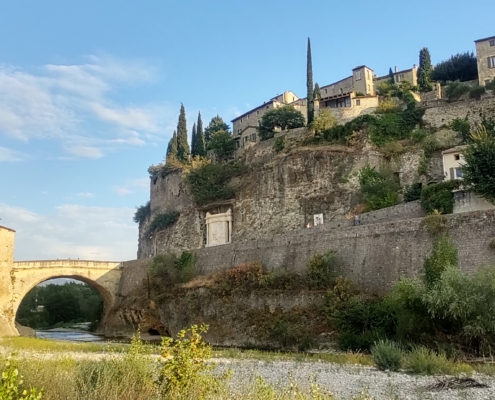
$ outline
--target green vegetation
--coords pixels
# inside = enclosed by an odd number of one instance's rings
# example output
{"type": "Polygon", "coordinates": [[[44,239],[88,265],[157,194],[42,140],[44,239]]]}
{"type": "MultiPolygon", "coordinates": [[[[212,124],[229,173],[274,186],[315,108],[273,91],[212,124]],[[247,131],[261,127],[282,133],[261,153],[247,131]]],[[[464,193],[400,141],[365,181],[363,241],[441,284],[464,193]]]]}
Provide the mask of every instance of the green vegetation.
{"type": "Polygon", "coordinates": [[[22,325],[30,327],[34,329],[54,327],[66,323],[90,322],[92,328],[96,328],[96,324],[100,320],[103,310],[103,301],[100,295],[92,288],[85,284],[72,282],[68,282],[62,285],[49,284],[45,286],[38,286],[29,291],[22,301],[19,307],[16,320],[22,325]],[[43,309],[37,309],[37,306],[43,306],[43,309]]]}
{"type": "Polygon", "coordinates": [[[448,102],[453,102],[458,101],[461,96],[465,94],[470,92],[471,88],[468,84],[458,81],[454,81],[449,83],[448,83],[446,87],[444,89],[444,93],[446,97],[448,102]]]}
{"type": "Polygon", "coordinates": [[[421,193],[421,204],[426,213],[431,213],[436,210],[442,214],[450,214],[453,212],[454,200],[453,190],[458,189],[461,183],[459,180],[449,180],[451,181],[446,181],[424,187],[421,193]]]}
{"type": "Polygon", "coordinates": [[[371,347],[371,353],[373,357],[373,360],[378,368],[381,370],[397,371],[401,368],[403,360],[403,351],[400,345],[392,341],[386,340],[380,340],[371,347]]]}
{"type": "Polygon", "coordinates": [[[373,124],[376,120],[375,116],[367,114],[358,117],[350,121],[343,125],[336,125],[331,128],[324,131],[323,134],[323,139],[327,141],[332,142],[346,143],[353,133],[373,124]]]}
{"type": "Polygon", "coordinates": [[[323,254],[317,254],[310,258],[307,265],[307,274],[308,284],[310,288],[315,289],[329,288],[334,284],[338,270],[341,264],[341,260],[339,259],[335,250],[331,250],[323,254]]]}
{"type": "Polygon", "coordinates": [[[193,148],[192,154],[193,156],[197,156],[204,157],[206,154],[206,150],[205,135],[204,133],[202,120],[200,111],[199,113],[198,111],[198,117],[196,131],[196,135],[193,142],[194,143],[193,148]]]}
{"type": "Polygon", "coordinates": [[[196,262],[196,256],[192,253],[184,250],[179,257],[178,255],[171,253],[166,253],[155,256],[150,267],[149,273],[151,277],[155,278],[154,283],[158,291],[162,291],[164,287],[170,288],[178,284],[189,282],[192,279],[197,275],[196,262]]]}
{"type": "Polygon", "coordinates": [[[197,167],[190,170],[186,177],[186,181],[195,201],[199,205],[204,205],[215,201],[228,200],[234,198],[237,187],[231,181],[233,178],[242,174],[246,171],[245,165],[238,162],[231,162],[226,164],[210,163],[202,164],[197,167]]]}
{"type": "Polygon", "coordinates": [[[337,119],[330,110],[324,108],[320,110],[318,114],[313,120],[310,126],[311,130],[316,134],[320,134],[328,130],[337,125],[337,119]]]}
{"type": "Polygon", "coordinates": [[[405,202],[409,202],[413,201],[420,200],[421,196],[422,188],[422,183],[418,182],[417,182],[412,184],[412,185],[408,187],[404,194],[404,200],[405,202]]]}
{"type": "Polygon", "coordinates": [[[450,239],[444,235],[434,242],[431,255],[424,260],[424,282],[427,288],[433,288],[440,279],[446,268],[451,267],[458,267],[458,254],[457,249],[450,239]]]}
{"type": "Polygon", "coordinates": [[[285,135],[284,135],[276,138],[274,143],[273,148],[277,153],[282,151],[285,147],[285,135]]]}
{"type": "Polygon", "coordinates": [[[467,186],[472,188],[475,192],[490,200],[495,200],[495,176],[493,172],[495,164],[495,128],[491,127],[492,124],[486,122],[471,134],[472,142],[464,152],[465,163],[462,168],[463,178],[467,186]],[[485,127],[490,126],[490,131],[485,127]]]}
{"type": "Polygon", "coordinates": [[[470,134],[471,126],[467,116],[464,118],[455,118],[451,123],[449,127],[454,131],[457,132],[462,139],[463,143],[468,143],[471,139],[470,134]]]}
{"type": "Polygon", "coordinates": [[[144,205],[142,205],[138,207],[136,207],[136,211],[133,217],[133,221],[140,224],[144,222],[149,216],[151,214],[150,201],[149,201],[144,205]]]}
{"type": "Polygon", "coordinates": [[[475,87],[471,87],[469,93],[469,97],[472,99],[480,100],[482,95],[486,93],[486,90],[484,86],[473,86],[475,87]]]}
{"type": "Polygon", "coordinates": [[[235,142],[232,135],[229,131],[218,130],[211,135],[211,139],[209,143],[209,148],[213,150],[215,154],[220,161],[225,160],[231,157],[235,150],[235,142]]]}
{"type": "Polygon", "coordinates": [[[177,132],[174,130],[172,137],[169,142],[168,145],[166,155],[166,161],[167,163],[171,161],[173,159],[177,159],[178,151],[177,136],[177,132]]]}
{"type": "Polygon", "coordinates": [[[150,224],[150,232],[162,231],[176,223],[178,221],[180,214],[178,211],[170,211],[158,214],[157,214],[150,224]]]}
{"type": "Polygon", "coordinates": [[[467,52],[465,53],[459,53],[450,57],[450,59],[441,62],[436,65],[431,74],[431,78],[435,81],[442,82],[453,81],[451,82],[458,81],[463,82],[478,79],[477,60],[473,52],[467,52]]]}
{"type": "Polygon", "coordinates": [[[378,171],[373,167],[366,166],[360,171],[359,180],[361,191],[368,211],[376,210],[398,204],[399,201],[398,192],[400,185],[394,177],[391,172],[386,170],[378,171]]]}
{"type": "Polygon", "coordinates": [[[293,106],[285,105],[280,107],[269,110],[262,116],[260,125],[258,128],[261,140],[266,140],[274,137],[276,129],[284,130],[302,127],[305,125],[305,119],[302,113],[294,108],[293,106]]]}
{"type": "MultiPolygon", "coordinates": [[[[215,133],[219,131],[228,132],[230,131],[228,124],[225,123],[222,118],[218,115],[214,116],[216,117],[213,117],[208,125],[205,129],[204,136],[205,134],[205,143],[208,144],[211,140],[214,134],[215,133]]],[[[199,122],[198,125],[199,127],[199,122]]]]}
{"type": "Polygon", "coordinates": [[[486,90],[490,90],[495,91],[495,78],[493,79],[489,82],[485,84],[485,86],[486,90]]]}
{"type": "Polygon", "coordinates": [[[188,160],[190,152],[188,141],[187,130],[187,125],[184,105],[181,103],[179,118],[177,128],[177,159],[182,162],[184,162],[188,160]]]}
{"type": "Polygon", "coordinates": [[[4,363],[2,371],[0,375],[0,399],[11,400],[40,400],[43,396],[43,390],[38,391],[36,388],[24,389],[22,388],[23,384],[23,378],[20,374],[15,361],[9,357],[4,363]]]}
{"type": "MultiPolygon", "coordinates": [[[[312,124],[314,116],[314,99],[313,76],[312,64],[311,47],[310,39],[308,36],[307,51],[307,77],[306,81],[307,87],[307,122],[309,127],[312,124]]],[[[302,125],[304,127],[304,121],[302,125]]]]}
{"type": "Polygon", "coordinates": [[[417,73],[417,79],[420,92],[427,92],[432,90],[433,86],[431,81],[432,71],[433,70],[431,62],[431,57],[428,48],[425,47],[420,50],[419,57],[419,65],[417,73]]]}

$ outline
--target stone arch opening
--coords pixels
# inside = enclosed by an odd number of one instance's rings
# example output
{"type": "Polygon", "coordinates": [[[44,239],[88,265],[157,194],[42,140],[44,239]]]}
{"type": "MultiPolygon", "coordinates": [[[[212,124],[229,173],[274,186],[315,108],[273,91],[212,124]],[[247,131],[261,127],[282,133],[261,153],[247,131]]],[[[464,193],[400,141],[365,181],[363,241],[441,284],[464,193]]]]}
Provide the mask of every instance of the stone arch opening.
{"type": "MultiPolygon", "coordinates": [[[[28,298],[31,293],[37,288],[42,288],[41,284],[62,278],[69,279],[78,283],[86,284],[101,300],[101,307],[98,311],[98,320],[95,324],[98,332],[104,323],[107,314],[114,302],[114,294],[96,281],[84,276],[73,274],[58,274],[50,276],[30,282],[29,286],[25,286],[22,291],[14,294],[13,301],[13,308],[16,325],[21,326],[25,325],[20,317],[19,312],[25,311],[25,307],[21,308],[24,300],[28,298]]],[[[51,309],[59,301],[61,310],[67,313],[67,309],[75,305],[73,299],[64,299],[63,295],[51,300],[51,309]]],[[[40,312],[43,313],[50,310],[44,310],[39,308],[30,310],[30,312],[36,313],[40,312]]],[[[51,288],[51,291],[56,293],[56,288],[51,288]]],[[[63,291],[63,285],[60,285],[60,291],[63,291]]],[[[72,291],[74,291],[75,287],[71,287],[72,291]]],[[[79,301],[82,299],[76,298],[75,300],[79,301]]],[[[44,306],[42,303],[37,306],[44,306]]],[[[59,316],[64,315],[61,312],[59,316]]],[[[38,327],[30,327],[35,329],[38,327]]],[[[44,291],[47,292],[47,288],[44,291]]],[[[34,317],[32,320],[36,320],[34,317]]],[[[78,305],[81,306],[80,302],[78,305]]]]}

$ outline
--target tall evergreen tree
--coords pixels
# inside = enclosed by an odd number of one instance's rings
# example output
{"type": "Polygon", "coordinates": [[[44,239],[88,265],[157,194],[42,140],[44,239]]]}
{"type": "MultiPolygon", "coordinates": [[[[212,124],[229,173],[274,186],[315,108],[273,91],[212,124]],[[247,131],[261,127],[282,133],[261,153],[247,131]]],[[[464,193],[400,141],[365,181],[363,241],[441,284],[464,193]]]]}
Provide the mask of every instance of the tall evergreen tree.
{"type": "Polygon", "coordinates": [[[389,69],[389,83],[391,84],[395,84],[395,79],[393,71],[391,67],[389,69]]]}
{"type": "Polygon", "coordinates": [[[311,48],[310,39],[308,36],[307,55],[307,122],[309,126],[313,120],[314,116],[314,105],[313,78],[312,63],[311,48]]]}
{"type": "Polygon", "coordinates": [[[168,161],[172,158],[177,158],[177,134],[174,130],[173,135],[168,144],[166,156],[166,161],[168,161]]]}
{"type": "Polygon", "coordinates": [[[206,128],[205,131],[205,139],[206,143],[210,143],[212,135],[216,132],[221,131],[231,132],[229,127],[218,114],[217,116],[213,117],[209,124],[206,128]]]}
{"type": "Polygon", "coordinates": [[[432,67],[430,54],[428,48],[425,47],[420,50],[419,57],[419,67],[417,73],[417,78],[420,91],[425,92],[433,90],[433,85],[431,81],[432,67]]]}
{"type": "Polygon", "coordinates": [[[187,124],[186,120],[185,109],[181,102],[181,106],[177,128],[177,158],[182,161],[187,161],[190,153],[190,150],[188,142],[187,131],[187,124]]]}
{"type": "Polygon", "coordinates": [[[195,145],[195,149],[196,155],[201,156],[205,156],[206,154],[205,137],[203,129],[203,125],[200,112],[199,111],[198,116],[196,135],[195,141],[196,141],[195,145]]]}
{"type": "Polygon", "coordinates": [[[197,136],[196,127],[196,123],[194,123],[193,126],[192,130],[191,143],[191,154],[192,156],[196,156],[197,155],[196,148],[196,134],[197,136]]]}
{"type": "Polygon", "coordinates": [[[314,92],[314,96],[313,96],[315,100],[320,100],[321,98],[321,91],[318,83],[315,83],[314,92]]]}

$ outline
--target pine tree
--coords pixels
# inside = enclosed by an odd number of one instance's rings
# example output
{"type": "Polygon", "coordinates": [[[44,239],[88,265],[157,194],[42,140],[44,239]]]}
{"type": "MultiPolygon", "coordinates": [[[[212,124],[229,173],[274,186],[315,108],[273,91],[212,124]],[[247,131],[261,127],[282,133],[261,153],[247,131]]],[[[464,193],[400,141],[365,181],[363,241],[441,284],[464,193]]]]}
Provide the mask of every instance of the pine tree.
{"type": "Polygon", "coordinates": [[[314,103],[313,82],[312,61],[311,52],[311,48],[310,39],[308,36],[307,57],[307,124],[310,125],[314,117],[314,103]]]}
{"type": "Polygon", "coordinates": [[[168,144],[166,156],[166,161],[172,160],[170,159],[172,158],[177,158],[177,137],[176,130],[175,132],[174,130],[173,135],[168,144]]]}
{"type": "Polygon", "coordinates": [[[431,91],[433,87],[431,80],[432,69],[431,60],[430,54],[428,48],[425,47],[420,50],[419,57],[419,67],[417,73],[417,78],[420,91],[424,92],[431,91]]]}
{"type": "Polygon", "coordinates": [[[212,135],[216,132],[221,131],[231,132],[230,131],[229,126],[227,125],[219,115],[218,115],[214,117],[213,117],[208,126],[206,127],[205,132],[205,139],[206,143],[210,143],[212,135]]]}
{"type": "Polygon", "coordinates": [[[320,100],[321,98],[321,91],[318,83],[315,83],[314,92],[314,99],[316,100],[320,100]]]}
{"type": "Polygon", "coordinates": [[[192,156],[196,156],[197,155],[196,148],[196,134],[197,136],[196,127],[196,123],[193,124],[191,139],[191,154],[192,156]]]}
{"type": "Polygon", "coordinates": [[[197,124],[195,149],[196,155],[201,156],[205,156],[206,154],[205,137],[203,129],[203,125],[200,112],[198,114],[198,119],[197,124]]]}
{"type": "Polygon", "coordinates": [[[391,84],[395,84],[395,79],[393,71],[391,67],[389,69],[389,83],[391,84]]]}
{"type": "Polygon", "coordinates": [[[186,120],[185,109],[181,102],[181,106],[177,128],[177,158],[181,161],[187,161],[190,153],[190,150],[188,142],[187,131],[187,124],[186,120]]]}

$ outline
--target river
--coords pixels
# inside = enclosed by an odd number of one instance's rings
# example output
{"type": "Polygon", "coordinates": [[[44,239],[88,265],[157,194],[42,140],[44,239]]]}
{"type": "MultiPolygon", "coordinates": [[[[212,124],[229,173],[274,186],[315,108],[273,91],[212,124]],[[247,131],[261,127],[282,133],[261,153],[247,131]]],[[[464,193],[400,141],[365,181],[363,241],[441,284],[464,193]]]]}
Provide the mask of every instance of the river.
{"type": "Polygon", "coordinates": [[[89,332],[81,331],[73,331],[66,329],[57,329],[53,330],[41,331],[36,331],[36,337],[58,341],[84,342],[100,342],[105,340],[104,336],[99,336],[89,332]]]}

